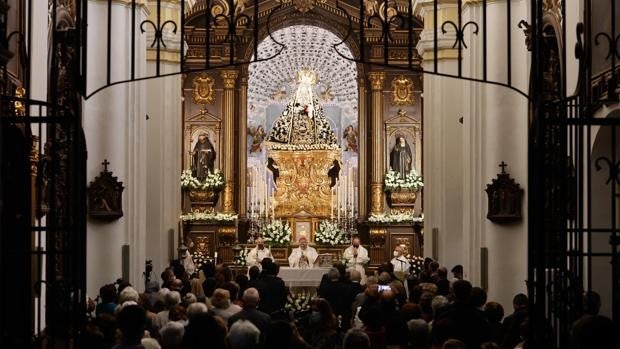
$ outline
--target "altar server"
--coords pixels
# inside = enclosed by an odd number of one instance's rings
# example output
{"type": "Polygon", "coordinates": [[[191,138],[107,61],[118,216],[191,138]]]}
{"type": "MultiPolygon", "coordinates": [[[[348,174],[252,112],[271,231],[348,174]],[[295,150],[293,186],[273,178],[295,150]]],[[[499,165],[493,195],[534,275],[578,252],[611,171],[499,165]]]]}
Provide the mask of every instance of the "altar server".
{"type": "Polygon", "coordinates": [[[353,237],[351,246],[350,246],[344,250],[343,255],[344,260],[345,258],[346,267],[349,269],[354,269],[360,272],[361,276],[361,283],[363,286],[366,282],[366,275],[364,267],[369,261],[368,252],[363,246],[361,246],[359,237],[353,237]]]}
{"type": "Polygon", "coordinates": [[[302,232],[300,237],[298,241],[300,246],[294,249],[293,249],[291,254],[288,258],[289,264],[291,268],[298,268],[302,269],[313,268],[317,260],[318,254],[316,250],[312,247],[308,246],[308,241],[306,235],[302,232]]]}
{"type": "Polygon", "coordinates": [[[248,252],[246,259],[247,265],[248,267],[257,266],[261,269],[261,261],[265,258],[269,258],[273,260],[273,257],[269,248],[264,246],[264,240],[260,237],[256,239],[256,245],[253,249],[248,252]]]}
{"type": "Polygon", "coordinates": [[[410,262],[403,254],[403,247],[399,245],[395,247],[393,254],[394,258],[392,258],[391,262],[394,267],[394,273],[400,280],[404,280],[409,273],[410,262]]]}

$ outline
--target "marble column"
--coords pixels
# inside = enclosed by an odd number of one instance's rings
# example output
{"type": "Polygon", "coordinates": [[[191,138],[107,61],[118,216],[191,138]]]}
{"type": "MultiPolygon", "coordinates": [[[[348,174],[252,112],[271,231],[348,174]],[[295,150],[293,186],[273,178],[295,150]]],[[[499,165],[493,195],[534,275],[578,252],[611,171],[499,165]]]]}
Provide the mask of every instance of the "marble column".
{"type": "Polygon", "coordinates": [[[385,77],[385,72],[380,71],[368,72],[368,79],[370,80],[371,88],[370,108],[371,156],[372,161],[370,191],[371,198],[370,207],[370,213],[378,214],[383,213],[384,209],[383,179],[384,171],[384,151],[383,128],[383,92],[385,77]]]}
{"type": "Polygon", "coordinates": [[[223,172],[225,181],[222,200],[223,213],[235,213],[235,207],[234,199],[235,177],[234,151],[235,137],[234,129],[235,125],[235,87],[239,72],[236,70],[222,70],[220,74],[223,84],[222,110],[223,128],[224,132],[222,154],[221,154],[224,166],[223,172]]]}
{"type": "Polygon", "coordinates": [[[238,196],[238,213],[243,218],[247,214],[246,201],[246,184],[247,150],[247,139],[246,135],[247,115],[247,90],[248,86],[247,73],[247,67],[242,68],[238,92],[238,98],[239,100],[237,104],[238,110],[238,142],[239,146],[238,157],[238,189],[239,187],[238,196]]]}

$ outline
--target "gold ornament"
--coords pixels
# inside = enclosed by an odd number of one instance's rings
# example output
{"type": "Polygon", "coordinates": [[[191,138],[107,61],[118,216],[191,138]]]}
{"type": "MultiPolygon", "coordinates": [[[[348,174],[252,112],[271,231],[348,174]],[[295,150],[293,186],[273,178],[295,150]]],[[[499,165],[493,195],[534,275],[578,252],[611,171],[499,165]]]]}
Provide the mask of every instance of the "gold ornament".
{"type": "Polygon", "coordinates": [[[222,70],[220,74],[223,80],[224,88],[227,89],[233,89],[235,86],[236,81],[238,76],[239,76],[239,72],[235,70],[222,70]]]}
{"type": "Polygon", "coordinates": [[[392,84],[392,105],[398,106],[409,105],[414,105],[413,80],[410,78],[402,75],[393,79],[392,84]]]}
{"type": "Polygon", "coordinates": [[[196,104],[202,104],[203,106],[203,110],[207,111],[204,107],[207,104],[214,104],[215,100],[214,93],[214,87],[215,81],[213,77],[206,73],[202,73],[194,78],[193,83],[193,102],[196,104]]]}
{"type": "Polygon", "coordinates": [[[371,83],[371,89],[374,91],[382,91],[384,86],[385,73],[383,72],[370,72],[369,74],[368,72],[368,77],[371,83]]]}
{"type": "Polygon", "coordinates": [[[369,232],[370,238],[370,240],[372,247],[382,247],[385,243],[387,232],[388,231],[384,228],[371,228],[369,232]]]}
{"type": "MultiPolygon", "coordinates": [[[[20,100],[16,100],[14,103],[15,112],[17,116],[24,116],[26,112],[26,108],[24,103],[20,100]]],[[[21,87],[17,87],[15,91],[15,97],[20,98],[24,98],[26,92],[25,88],[21,87]]]]}
{"type": "Polygon", "coordinates": [[[223,208],[224,212],[228,213],[233,212],[233,191],[232,184],[230,183],[226,183],[224,188],[223,195],[223,208]]]}
{"type": "Polygon", "coordinates": [[[383,200],[383,187],[382,183],[371,183],[371,213],[379,214],[383,213],[384,209],[383,200]]]}

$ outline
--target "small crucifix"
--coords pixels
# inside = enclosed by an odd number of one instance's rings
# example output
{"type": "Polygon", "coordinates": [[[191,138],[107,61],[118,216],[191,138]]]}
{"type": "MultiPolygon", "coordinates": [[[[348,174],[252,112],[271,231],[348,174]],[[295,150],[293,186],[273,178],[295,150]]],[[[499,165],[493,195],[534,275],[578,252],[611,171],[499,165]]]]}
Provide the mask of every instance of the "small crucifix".
{"type": "Polygon", "coordinates": [[[104,172],[108,172],[107,167],[110,163],[107,159],[103,159],[105,160],[101,163],[104,167],[104,172]]]}
{"type": "Polygon", "coordinates": [[[505,171],[505,167],[509,166],[503,161],[499,164],[500,165],[498,166],[502,168],[502,172],[500,173],[504,174],[506,173],[505,171]]]}

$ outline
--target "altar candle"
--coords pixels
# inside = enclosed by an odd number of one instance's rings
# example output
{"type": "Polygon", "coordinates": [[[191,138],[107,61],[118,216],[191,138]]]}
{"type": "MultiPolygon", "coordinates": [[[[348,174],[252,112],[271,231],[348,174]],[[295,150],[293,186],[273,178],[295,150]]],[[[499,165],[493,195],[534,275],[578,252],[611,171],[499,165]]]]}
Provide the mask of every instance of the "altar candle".
{"type": "Polygon", "coordinates": [[[341,196],[340,198],[341,190],[341,183],[339,180],[337,187],[336,196],[337,200],[336,204],[337,218],[338,222],[340,219],[340,202],[341,196]]]}
{"type": "Polygon", "coordinates": [[[333,212],[333,204],[334,200],[333,195],[333,188],[330,188],[330,218],[332,221],[334,217],[333,212]]]}
{"type": "Polygon", "coordinates": [[[272,195],[271,207],[272,209],[272,219],[275,219],[275,193],[273,194],[272,195]]]}

